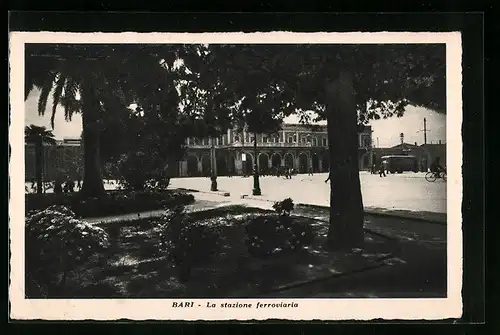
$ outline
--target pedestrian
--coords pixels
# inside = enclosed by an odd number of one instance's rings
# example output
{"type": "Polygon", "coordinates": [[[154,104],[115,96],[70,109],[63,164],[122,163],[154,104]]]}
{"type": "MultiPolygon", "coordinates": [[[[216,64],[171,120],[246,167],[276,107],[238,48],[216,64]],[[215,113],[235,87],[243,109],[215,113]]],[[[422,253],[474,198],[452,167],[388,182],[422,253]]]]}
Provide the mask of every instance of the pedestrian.
{"type": "Polygon", "coordinates": [[[329,171],[327,179],[326,178],[325,183],[327,183],[330,179],[331,175],[331,171],[329,171]]]}
{"type": "Polygon", "coordinates": [[[81,189],[81,180],[79,179],[78,178],[76,186],[78,191],[82,190],[81,189]]]}
{"type": "Polygon", "coordinates": [[[75,184],[73,180],[72,179],[68,179],[66,182],[67,188],[67,192],[69,193],[73,193],[74,191],[75,184]]]}
{"type": "Polygon", "coordinates": [[[62,187],[63,187],[63,193],[68,193],[70,192],[69,187],[69,179],[67,178],[62,187]]]}
{"type": "Polygon", "coordinates": [[[63,192],[62,185],[61,181],[58,179],[57,178],[54,182],[54,193],[59,194],[63,192]]]}
{"type": "Polygon", "coordinates": [[[385,170],[385,163],[386,162],[382,161],[379,168],[379,176],[382,177],[386,177],[385,170]]]}
{"type": "Polygon", "coordinates": [[[308,175],[313,176],[313,167],[311,166],[309,167],[309,171],[308,175]]]}

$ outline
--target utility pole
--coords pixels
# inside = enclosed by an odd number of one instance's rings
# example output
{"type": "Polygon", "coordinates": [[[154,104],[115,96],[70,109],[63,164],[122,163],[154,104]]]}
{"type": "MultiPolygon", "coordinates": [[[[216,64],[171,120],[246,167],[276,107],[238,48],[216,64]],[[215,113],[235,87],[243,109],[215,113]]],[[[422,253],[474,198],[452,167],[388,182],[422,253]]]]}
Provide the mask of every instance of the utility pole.
{"type": "Polygon", "coordinates": [[[427,135],[426,137],[427,131],[426,122],[426,118],[424,118],[424,131],[423,129],[424,133],[424,144],[427,144],[427,135]]]}
{"type": "Polygon", "coordinates": [[[424,125],[423,130],[418,131],[417,133],[419,132],[423,132],[424,134],[424,144],[427,144],[427,132],[431,131],[427,129],[427,125],[426,118],[424,118],[424,125]]]}

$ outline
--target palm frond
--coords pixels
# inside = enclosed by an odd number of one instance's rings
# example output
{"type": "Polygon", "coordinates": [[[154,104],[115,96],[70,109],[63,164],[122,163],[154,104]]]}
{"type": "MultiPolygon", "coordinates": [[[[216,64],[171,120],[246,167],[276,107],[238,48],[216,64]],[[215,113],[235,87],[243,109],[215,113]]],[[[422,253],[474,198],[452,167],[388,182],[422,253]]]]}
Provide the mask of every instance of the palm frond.
{"type": "Polygon", "coordinates": [[[56,111],[58,105],[65,85],[66,77],[64,73],[60,73],[55,84],[55,88],[53,94],[53,102],[51,120],[51,125],[53,129],[54,127],[54,123],[55,119],[56,111]]]}
{"type": "Polygon", "coordinates": [[[25,85],[25,101],[28,97],[28,96],[32,89],[42,87],[47,78],[47,74],[54,72],[59,67],[60,63],[57,59],[50,58],[44,57],[39,57],[33,54],[33,44],[25,45],[25,79],[24,77],[25,85]]]}
{"type": "Polygon", "coordinates": [[[38,111],[39,115],[44,115],[45,113],[46,108],[47,104],[47,100],[51,90],[52,90],[55,74],[56,73],[49,73],[47,78],[44,82],[41,88],[41,91],[38,103],[38,111]]]}
{"type": "Polygon", "coordinates": [[[68,121],[71,121],[72,115],[80,111],[81,109],[81,104],[79,100],[77,100],[78,88],[78,84],[73,77],[68,77],[64,89],[64,95],[61,99],[61,104],[64,108],[65,119],[68,121]]]}
{"type": "Polygon", "coordinates": [[[47,128],[43,126],[37,126],[33,124],[25,127],[25,141],[28,143],[41,143],[54,144],[56,143],[53,132],[51,130],[47,130],[47,128]]]}

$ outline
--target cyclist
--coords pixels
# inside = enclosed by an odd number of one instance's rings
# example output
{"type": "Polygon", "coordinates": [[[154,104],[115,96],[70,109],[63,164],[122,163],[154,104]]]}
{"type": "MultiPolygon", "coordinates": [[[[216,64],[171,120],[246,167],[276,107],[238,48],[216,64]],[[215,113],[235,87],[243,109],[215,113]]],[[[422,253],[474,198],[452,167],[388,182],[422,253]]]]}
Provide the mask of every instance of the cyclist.
{"type": "Polygon", "coordinates": [[[440,157],[436,157],[433,163],[431,164],[430,168],[431,172],[433,172],[436,177],[439,178],[440,176],[440,172],[444,171],[444,169],[440,164],[440,157]]]}

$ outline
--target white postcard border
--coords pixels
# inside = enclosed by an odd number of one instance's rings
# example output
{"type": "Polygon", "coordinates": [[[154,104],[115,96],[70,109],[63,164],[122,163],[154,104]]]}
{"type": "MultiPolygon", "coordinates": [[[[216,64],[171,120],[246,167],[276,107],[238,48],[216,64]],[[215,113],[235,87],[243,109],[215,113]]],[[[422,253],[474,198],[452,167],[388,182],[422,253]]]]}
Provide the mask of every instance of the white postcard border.
{"type": "Polygon", "coordinates": [[[143,320],[256,320],[277,319],[300,320],[351,320],[390,319],[434,319],[457,318],[462,315],[462,217],[461,213],[462,195],[462,139],[461,135],[462,117],[462,101],[461,36],[459,32],[436,33],[428,32],[401,32],[299,33],[288,32],[250,33],[80,33],[48,32],[12,32],[10,36],[10,84],[11,122],[9,130],[9,138],[11,151],[9,168],[10,188],[9,211],[11,266],[9,293],[11,306],[10,316],[14,319],[73,320],[111,320],[120,319],[143,320]],[[296,302],[299,306],[295,308],[232,309],[210,308],[171,308],[172,302],[180,299],[26,299],[24,295],[24,171],[24,43],[233,43],[270,43],[319,44],[325,43],[354,44],[391,43],[395,44],[416,43],[446,43],[447,47],[447,121],[447,205],[448,297],[443,299],[225,299],[188,299],[205,307],[208,302],[219,304],[223,302],[265,303],[296,302]]]}

